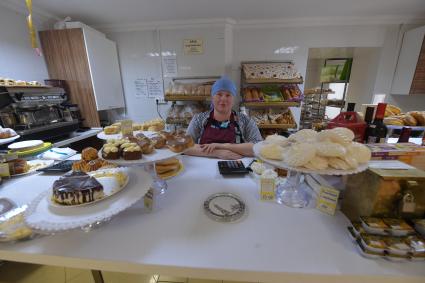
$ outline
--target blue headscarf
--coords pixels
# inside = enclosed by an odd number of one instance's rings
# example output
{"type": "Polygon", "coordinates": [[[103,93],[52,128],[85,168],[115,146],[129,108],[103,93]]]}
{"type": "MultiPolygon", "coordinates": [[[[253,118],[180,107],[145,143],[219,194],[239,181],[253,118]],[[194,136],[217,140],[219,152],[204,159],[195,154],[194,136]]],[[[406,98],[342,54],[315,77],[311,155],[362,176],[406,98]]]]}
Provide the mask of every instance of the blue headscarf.
{"type": "Polygon", "coordinates": [[[232,80],[225,76],[222,76],[221,78],[214,83],[211,89],[211,94],[212,96],[216,95],[217,92],[222,91],[226,91],[232,94],[232,96],[236,96],[237,90],[236,86],[233,82],[232,80]]]}

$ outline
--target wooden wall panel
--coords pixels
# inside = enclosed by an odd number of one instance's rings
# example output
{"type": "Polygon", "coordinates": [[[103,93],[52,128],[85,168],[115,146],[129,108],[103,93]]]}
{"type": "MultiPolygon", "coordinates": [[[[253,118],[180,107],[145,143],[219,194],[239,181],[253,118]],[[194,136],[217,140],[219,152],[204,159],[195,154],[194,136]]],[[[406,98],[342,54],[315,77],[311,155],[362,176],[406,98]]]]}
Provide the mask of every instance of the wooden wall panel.
{"type": "Polygon", "coordinates": [[[53,30],[43,31],[39,32],[40,41],[47,66],[50,79],[57,79],[66,80],[69,86],[71,102],[79,105],[82,116],[85,120],[83,124],[88,127],[99,127],[100,123],[99,116],[96,107],[87,55],[84,42],[84,38],[82,29],[77,28],[75,29],[53,30]]]}
{"type": "Polygon", "coordinates": [[[415,73],[413,78],[411,87],[410,92],[410,94],[425,94],[425,38],[424,36],[421,49],[416,67],[415,73]]]}

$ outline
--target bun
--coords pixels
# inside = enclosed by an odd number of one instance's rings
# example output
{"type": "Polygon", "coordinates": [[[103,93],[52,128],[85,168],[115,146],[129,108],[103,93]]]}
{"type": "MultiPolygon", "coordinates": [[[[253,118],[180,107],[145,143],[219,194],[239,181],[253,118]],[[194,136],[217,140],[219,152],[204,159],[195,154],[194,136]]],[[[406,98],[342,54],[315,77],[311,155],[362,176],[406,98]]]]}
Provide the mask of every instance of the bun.
{"type": "Polygon", "coordinates": [[[98,152],[95,148],[91,147],[88,147],[84,149],[83,148],[81,156],[83,160],[88,161],[94,160],[98,158],[98,152]]]}
{"type": "Polygon", "coordinates": [[[422,126],[424,126],[425,124],[425,113],[423,112],[415,111],[411,111],[413,112],[408,112],[408,114],[409,114],[417,121],[417,125],[422,126]]]}
{"type": "Polygon", "coordinates": [[[417,125],[417,121],[412,115],[408,114],[406,114],[403,119],[405,125],[410,126],[415,126],[417,125]]]}

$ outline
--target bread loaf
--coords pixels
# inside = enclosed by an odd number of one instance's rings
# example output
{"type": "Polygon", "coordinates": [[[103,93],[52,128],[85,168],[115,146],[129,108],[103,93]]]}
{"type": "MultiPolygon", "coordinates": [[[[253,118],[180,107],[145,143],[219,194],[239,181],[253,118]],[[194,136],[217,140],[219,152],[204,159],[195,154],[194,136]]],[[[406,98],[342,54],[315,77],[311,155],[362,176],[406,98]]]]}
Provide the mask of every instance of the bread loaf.
{"type": "Polygon", "coordinates": [[[417,125],[420,126],[424,126],[425,124],[425,117],[424,112],[414,111],[409,112],[407,113],[409,114],[417,121],[417,125]]]}
{"type": "Polygon", "coordinates": [[[406,114],[403,119],[405,125],[410,126],[415,126],[417,125],[417,121],[416,120],[412,115],[408,114],[406,114]]]}

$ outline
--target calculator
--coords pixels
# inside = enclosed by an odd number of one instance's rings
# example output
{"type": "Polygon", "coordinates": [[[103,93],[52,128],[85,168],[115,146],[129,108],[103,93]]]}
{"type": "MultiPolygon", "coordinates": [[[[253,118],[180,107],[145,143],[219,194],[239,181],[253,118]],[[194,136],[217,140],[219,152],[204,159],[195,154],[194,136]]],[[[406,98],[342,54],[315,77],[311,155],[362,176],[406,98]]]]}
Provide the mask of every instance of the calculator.
{"type": "Polygon", "coordinates": [[[234,160],[232,161],[218,161],[218,167],[220,174],[224,175],[228,175],[245,174],[249,172],[247,168],[246,168],[241,160],[234,160]]]}
{"type": "Polygon", "coordinates": [[[73,163],[77,161],[75,160],[65,160],[56,164],[43,168],[37,170],[35,171],[42,172],[67,172],[71,170],[72,168],[73,163]]]}

